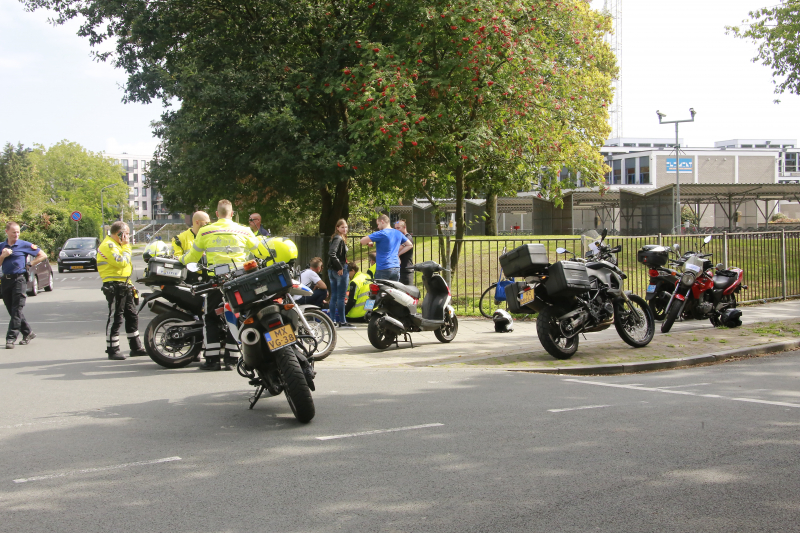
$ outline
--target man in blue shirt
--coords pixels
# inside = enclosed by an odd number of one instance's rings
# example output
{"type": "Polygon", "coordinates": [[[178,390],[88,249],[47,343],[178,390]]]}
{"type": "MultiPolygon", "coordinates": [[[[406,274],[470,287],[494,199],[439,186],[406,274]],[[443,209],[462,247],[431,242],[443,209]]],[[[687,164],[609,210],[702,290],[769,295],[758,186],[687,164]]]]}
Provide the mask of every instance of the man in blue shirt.
{"type": "Polygon", "coordinates": [[[409,239],[401,232],[390,227],[390,218],[384,214],[377,218],[378,231],[366,237],[362,237],[360,241],[362,245],[370,246],[374,243],[376,247],[376,270],[374,280],[382,279],[394,281],[400,281],[400,255],[410,250],[413,246],[409,239]]]}
{"type": "Polygon", "coordinates": [[[0,269],[2,273],[2,282],[0,286],[3,301],[10,316],[10,320],[6,337],[6,349],[13,349],[19,333],[23,334],[23,339],[19,344],[26,345],[36,336],[27,322],[22,312],[26,299],[27,284],[26,267],[26,256],[35,256],[30,265],[35,265],[47,259],[46,254],[34,244],[19,239],[20,227],[16,222],[8,222],[5,228],[7,240],[0,244],[0,269]]]}

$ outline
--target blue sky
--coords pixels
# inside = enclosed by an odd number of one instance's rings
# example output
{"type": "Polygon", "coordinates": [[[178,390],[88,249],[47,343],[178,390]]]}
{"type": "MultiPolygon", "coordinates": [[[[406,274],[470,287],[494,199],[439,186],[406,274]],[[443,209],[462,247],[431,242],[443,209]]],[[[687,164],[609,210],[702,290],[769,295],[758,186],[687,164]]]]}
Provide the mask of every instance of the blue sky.
{"type": "MultiPolygon", "coordinates": [[[[769,69],[751,62],[755,45],[724,35],[725,24],[738,24],[752,9],[776,3],[772,0],[674,0],[670,2],[623,0],[622,57],[624,135],[669,137],[675,134],[672,126],[658,126],[655,109],[668,114],[668,118],[688,118],[688,107],[694,107],[698,113],[695,123],[681,126],[681,136],[691,146],[711,146],[713,141],[734,138],[800,138],[800,97],[790,95],[774,96],[769,69]],[[772,103],[775,97],[783,100],[779,106],[772,103]]],[[[78,142],[93,151],[151,154],[158,142],[152,136],[150,122],[158,119],[162,111],[160,103],[146,105],[121,103],[124,73],[92,60],[88,41],[77,36],[77,23],[54,27],[47,22],[47,12],[28,13],[16,0],[0,0],[0,128],[0,142],[52,145],[62,139],[78,142]]],[[[602,7],[602,0],[593,0],[592,6],[602,7]]]]}

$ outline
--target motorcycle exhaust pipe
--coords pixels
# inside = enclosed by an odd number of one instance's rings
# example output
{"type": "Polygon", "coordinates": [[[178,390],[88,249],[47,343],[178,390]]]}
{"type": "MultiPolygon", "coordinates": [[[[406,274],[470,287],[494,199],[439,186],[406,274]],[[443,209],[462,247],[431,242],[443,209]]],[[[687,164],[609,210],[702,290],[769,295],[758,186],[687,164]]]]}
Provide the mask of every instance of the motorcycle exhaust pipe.
{"type": "Polygon", "coordinates": [[[384,328],[397,334],[401,334],[405,333],[405,328],[403,324],[399,321],[389,316],[384,316],[382,320],[382,324],[384,328]]]}
{"type": "Polygon", "coordinates": [[[263,362],[262,348],[261,343],[261,334],[256,328],[245,328],[240,334],[240,338],[242,342],[242,354],[246,365],[250,368],[259,368],[263,362]]]}
{"type": "Polygon", "coordinates": [[[160,314],[174,310],[171,307],[158,300],[154,300],[147,303],[151,311],[156,314],[160,314]]]}

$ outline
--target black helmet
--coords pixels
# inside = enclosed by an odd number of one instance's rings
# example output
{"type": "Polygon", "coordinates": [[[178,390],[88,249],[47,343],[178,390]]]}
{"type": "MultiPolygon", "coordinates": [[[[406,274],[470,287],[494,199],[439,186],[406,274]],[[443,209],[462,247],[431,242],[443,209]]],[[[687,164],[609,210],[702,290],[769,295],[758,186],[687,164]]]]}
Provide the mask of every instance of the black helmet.
{"type": "Polygon", "coordinates": [[[501,309],[497,309],[493,315],[493,319],[495,331],[499,333],[505,333],[513,331],[513,319],[510,314],[506,311],[501,309]]]}

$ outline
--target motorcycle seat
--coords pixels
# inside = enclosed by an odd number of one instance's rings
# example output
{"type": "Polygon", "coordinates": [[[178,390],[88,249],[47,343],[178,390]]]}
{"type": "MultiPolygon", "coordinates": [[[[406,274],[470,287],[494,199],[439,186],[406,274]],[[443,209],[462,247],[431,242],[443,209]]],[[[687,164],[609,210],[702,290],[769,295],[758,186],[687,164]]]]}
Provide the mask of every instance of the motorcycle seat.
{"type": "Polygon", "coordinates": [[[733,277],[725,275],[718,275],[713,275],[714,289],[717,290],[723,290],[729,287],[735,283],[737,279],[736,275],[733,277]]]}
{"type": "Polygon", "coordinates": [[[380,284],[385,284],[402,291],[407,293],[413,298],[418,299],[421,297],[421,293],[419,289],[415,286],[405,285],[401,283],[387,280],[380,280],[380,284]]]}

